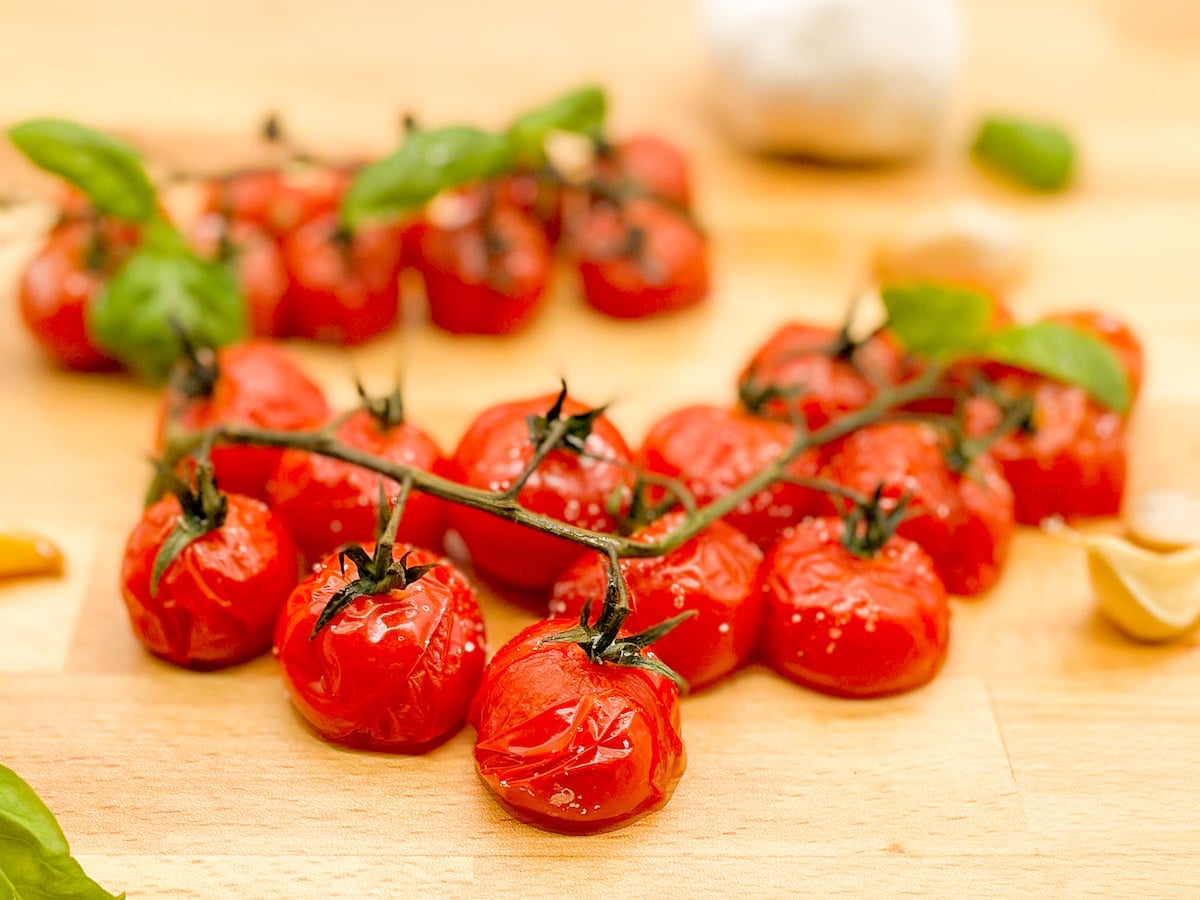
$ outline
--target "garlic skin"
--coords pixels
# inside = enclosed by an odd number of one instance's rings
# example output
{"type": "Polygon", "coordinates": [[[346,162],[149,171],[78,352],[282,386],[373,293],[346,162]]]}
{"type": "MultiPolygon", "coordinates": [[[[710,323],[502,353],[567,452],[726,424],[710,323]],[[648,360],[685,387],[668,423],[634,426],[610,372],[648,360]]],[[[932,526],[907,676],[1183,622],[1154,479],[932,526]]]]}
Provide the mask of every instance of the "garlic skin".
{"type": "Polygon", "coordinates": [[[1148,550],[1119,537],[1105,535],[1085,537],[1089,574],[1101,609],[1121,630],[1132,637],[1149,642],[1165,641],[1181,636],[1200,622],[1200,547],[1162,555],[1148,550]]]}
{"type": "Polygon", "coordinates": [[[1131,539],[1150,549],[1166,552],[1200,544],[1200,495],[1172,489],[1162,489],[1141,493],[1131,505],[1132,509],[1126,520],[1131,539]]]}
{"type": "Polygon", "coordinates": [[[911,159],[930,150],[948,113],[962,53],[961,25],[956,0],[701,0],[701,17],[713,70],[713,104],[718,117],[734,140],[758,152],[803,156],[838,163],[878,163],[911,159]]]}

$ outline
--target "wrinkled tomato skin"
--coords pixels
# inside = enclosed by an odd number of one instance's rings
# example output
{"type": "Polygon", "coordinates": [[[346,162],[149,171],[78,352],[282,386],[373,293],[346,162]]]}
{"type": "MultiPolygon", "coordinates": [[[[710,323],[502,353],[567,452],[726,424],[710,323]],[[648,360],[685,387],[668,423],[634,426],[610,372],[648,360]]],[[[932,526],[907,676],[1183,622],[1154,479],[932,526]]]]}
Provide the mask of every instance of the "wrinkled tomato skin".
{"type": "Polygon", "coordinates": [[[764,404],[761,413],[787,421],[793,411],[800,416],[810,429],[817,429],[844,414],[864,407],[876,396],[878,384],[897,384],[905,375],[903,354],[896,343],[886,335],[879,335],[857,348],[851,360],[831,352],[838,340],[838,332],[831,328],[794,322],[782,325],[756,351],[739,376],[739,384],[754,390],[773,385],[789,392],[789,399],[775,398],[764,404]]]}
{"type": "MultiPolygon", "coordinates": [[[[285,450],[267,486],[271,506],[287,524],[307,561],[315,563],[349,542],[366,543],[376,536],[381,476],[365,468],[325,456],[294,449],[285,450]]],[[[385,460],[441,474],[447,464],[435,441],[416,425],[405,422],[385,430],[365,409],[351,416],[336,429],[339,442],[385,460]]],[[[445,504],[436,498],[413,489],[408,496],[397,533],[398,541],[439,551],[445,528],[445,504]]],[[[400,484],[390,479],[381,479],[388,498],[396,497],[400,484]]]]}
{"type": "Polygon", "coordinates": [[[396,560],[411,550],[408,566],[440,563],[416,582],[383,595],[356,598],[310,641],[310,636],[317,619],[333,595],[358,575],[353,560],[347,560],[344,575],[336,556],[328,558],[292,592],[277,623],[274,651],[293,705],[317,734],[329,741],[362,749],[409,754],[423,753],[448,739],[461,725],[483,674],[486,650],[484,627],[475,594],[466,578],[452,564],[428,550],[398,543],[393,550],[396,560]]]}
{"type": "Polygon", "coordinates": [[[590,662],[576,644],[541,641],[576,624],[567,619],[548,619],[529,626],[501,649],[489,665],[468,719],[478,732],[474,753],[477,770],[483,782],[508,810],[527,823],[560,833],[592,833],[619,828],[666,805],[686,768],[686,754],[681,734],[677,687],[666,677],[636,668],[590,662]]]}
{"type": "Polygon", "coordinates": [[[105,221],[99,224],[91,220],[71,220],[59,225],[47,237],[46,241],[22,271],[18,287],[18,308],[27,330],[49,358],[66,369],[84,372],[114,371],[121,365],[100,349],[90,336],[87,326],[88,311],[108,279],[137,243],[137,230],[121,223],[105,221]],[[104,248],[104,259],[99,268],[89,268],[87,256],[97,228],[104,248]]]}
{"type": "MultiPolygon", "coordinates": [[[[710,405],[693,405],[669,413],[651,426],[638,453],[638,463],[648,471],[679,479],[692,492],[698,504],[705,504],[725,495],[779,457],[790,446],[793,435],[792,427],[781,422],[758,418],[740,410],[710,405]]],[[[723,518],[765,550],[788,527],[819,508],[823,495],[811,488],[779,480],[736,507],[723,518]]],[[[788,475],[804,478],[816,477],[822,460],[818,449],[802,451],[788,467],[788,475]]]]}
{"type": "Polygon", "coordinates": [[[181,667],[211,669],[237,664],[258,656],[269,648],[277,615],[298,579],[299,566],[297,549],[281,520],[259,501],[230,493],[225,523],[188,543],[164,571],[155,595],[151,595],[150,584],[156,555],[182,516],[178,500],[170,496],[150,506],[129,536],[124,553],[121,577],[122,593],[135,636],[151,653],[181,667]]]}
{"type": "Polygon", "coordinates": [[[764,661],[783,676],[818,691],[845,697],[872,697],[908,691],[930,682],[945,659],[949,636],[950,607],[944,589],[927,554],[915,543],[894,535],[872,559],[856,557],[840,542],[844,524],[837,518],[813,518],[800,524],[769,551],[763,565],[764,615],[761,650],[764,661]]]}
{"type": "MultiPolygon", "coordinates": [[[[187,397],[174,383],[167,388],[160,410],[157,444],[162,447],[170,415],[175,411],[177,428],[193,431],[224,423],[236,423],[284,431],[309,430],[323,425],[329,416],[328,406],[321,390],[282,349],[269,343],[251,342],[222,348],[218,351],[217,364],[220,373],[210,397],[187,397]]],[[[212,448],[211,459],[218,485],[225,491],[268,500],[267,483],[283,451],[271,448],[218,444],[212,448]]]]}
{"type": "MultiPolygon", "coordinates": [[[[885,508],[892,508],[904,495],[909,497],[906,514],[895,533],[919,544],[932,560],[948,592],[965,596],[981,593],[993,585],[1002,571],[1014,527],[1014,495],[995,460],[985,453],[975,458],[965,474],[956,473],[949,467],[944,454],[945,442],[933,426],[914,422],[876,424],[853,432],[841,443],[824,470],[823,477],[869,498],[882,483],[885,508]]],[[[829,513],[840,507],[830,500],[829,513]]]]}
{"type": "Polygon", "coordinates": [[[252,224],[278,238],[282,238],[308,221],[335,211],[352,177],[351,170],[328,167],[312,167],[288,172],[276,169],[260,169],[248,170],[209,183],[203,205],[205,212],[252,224]]]}
{"type": "Polygon", "coordinates": [[[272,236],[260,227],[244,220],[229,220],[217,214],[206,214],[197,220],[190,233],[192,243],[200,253],[211,259],[219,259],[223,235],[230,246],[232,268],[246,305],[251,333],[254,337],[275,338],[287,335],[287,311],[285,301],[288,289],[288,277],[278,245],[272,236]]]}
{"type": "Polygon", "coordinates": [[[703,236],[691,221],[676,211],[650,200],[634,199],[623,203],[620,208],[608,203],[596,203],[573,228],[572,240],[584,296],[588,304],[600,312],[618,318],[638,318],[665,313],[697,305],[709,294],[709,281],[707,252],[703,236]]]}
{"type": "Polygon", "coordinates": [[[358,345],[386,332],[396,323],[399,312],[400,294],[399,278],[404,254],[404,233],[401,227],[367,226],[343,237],[337,215],[330,213],[310,220],[288,234],[282,243],[284,263],[289,276],[289,289],[285,301],[291,335],[321,342],[343,345],[358,345]]]}
{"type": "MultiPolygon", "coordinates": [[[[585,445],[587,457],[564,450],[552,450],[519,492],[518,500],[528,509],[575,526],[610,533],[617,525],[605,506],[614,492],[620,492],[627,502],[634,477],[627,467],[633,457],[621,434],[603,414],[596,419],[585,445]]],[[[582,551],[578,544],[533,530],[461,504],[453,504],[448,511],[448,525],[458,533],[469,551],[476,572],[521,589],[544,591],[582,551]]],[[[535,452],[526,416],[545,416],[557,398],[552,394],[537,398],[501,404],[482,412],[464,434],[450,461],[450,478],[481,490],[502,491],[514,483],[535,452]]],[[[568,397],[563,409],[563,417],[583,413],[589,408],[568,397]]]]}
{"type": "MultiPolygon", "coordinates": [[[[690,609],[696,613],[653,644],[654,653],[686,681],[692,692],[714,684],[746,663],[755,647],[761,616],[761,594],[757,579],[762,553],[756,545],[730,525],[718,520],[680,547],[660,557],[622,559],[620,564],[627,584],[632,611],[622,627],[638,633],[690,609]]],[[[571,565],[552,587],[549,605],[551,617],[576,618],[589,600],[593,612],[600,609],[607,587],[606,561],[597,554],[587,554],[571,565]]],[[[650,543],[678,527],[685,515],[677,509],[637,533],[633,539],[650,543]]]]}
{"type": "Polygon", "coordinates": [[[501,204],[484,217],[455,228],[444,228],[428,222],[416,235],[415,266],[423,277],[431,319],[436,326],[455,334],[507,335],[526,326],[539,310],[550,277],[551,249],[540,227],[521,211],[501,204]]]}
{"type": "Polygon", "coordinates": [[[617,143],[598,159],[596,177],[602,180],[625,181],[633,184],[639,189],[684,209],[691,208],[691,192],[687,158],[677,146],[663,138],[650,134],[638,134],[626,138],[617,143]]]}
{"type": "MultiPolygon", "coordinates": [[[[1068,520],[1113,516],[1120,512],[1127,477],[1126,422],[1120,414],[1099,406],[1080,388],[1029,375],[1005,377],[998,383],[1001,391],[1012,395],[1027,394],[1033,398],[1032,431],[1016,430],[998,439],[990,450],[1014,492],[1016,522],[1035,526],[1048,517],[1061,517],[1068,520]]],[[[1001,415],[994,403],[984,398],[973,398],[967,405],[967,430],[969,434],[986,434],[998,424],[1001,415]]]]}

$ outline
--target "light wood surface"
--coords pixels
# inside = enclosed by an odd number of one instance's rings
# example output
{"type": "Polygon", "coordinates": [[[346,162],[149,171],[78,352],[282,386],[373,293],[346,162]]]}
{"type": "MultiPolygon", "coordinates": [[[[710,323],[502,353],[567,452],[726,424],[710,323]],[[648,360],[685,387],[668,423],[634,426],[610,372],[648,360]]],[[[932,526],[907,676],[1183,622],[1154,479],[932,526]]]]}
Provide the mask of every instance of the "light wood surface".
{"type": "MultiPolygon", "coordinates": [[[[135,897],[656,896],[1198,896],[1200,883],[1200,643],[1195,635],[1161,647],[1130,644],[1096,615],[1079,553],[1031,530],[1019,533],[1002,583],[985,598],[955,604],[950,660],[929,688],[889,700],[849,703],[809,693],[757,667],[684,702],[689,769],[667,809],[625,830],[596,837],[564,838],[518,825],[488,798],[472,771],[470,730],[423,758],[350,753],[315,740],[291,711],[269,658],[217,675],[179,672],[146,656],[130,635],[116,584],[119,555],[147,477],[154,394],[124,379],[67,375],[46,367],[16,322],[10,276],[31,245],[6,236],[0,255],[0,521],[39,527],[62,543],[69,563],[65,577],[0,584],[0,758],[40,791],[92,876],[135,897]]],[[[687,400],[731,401],[733,376],[752,347],[790,316],[834,322],[862,274],[873,237],[903,217],[935,201],[971,195],[1016,215],[1035,249],[1032,273],[1013,304],[1022,316],[1088,303],[1124,315],[1142,335],[1150,358],[1146,393],[1134,425],[1132,489],[1174,484],[1200,490],[1200,14],[1192,0],[978,0],[964,5],[969,51],[954,120],[934,158],[905,171],[832,171],[746,158],[722,141],[705,114],[703,56],[693,8],[684,0],[602,2],[282,3],[8,0],[0,9],[0,123],[38,114],[70,115],[123,132],[165,162],[203,167],[253,152],[247,136],[265,109],[280,110],[304,144],[323,151],[379,152],[390,147],[399,113],[493,124],[586,78],[610,88],[614,129],[655,128],[692,150],[702,216],[713,236],[716,293],[704,309],[652,323],[617,323],[588,312],[563,272],[548,310],[529,332],[509,340],[450,339],[420,321],[357,353],[302,346],[296,351],[337,402],[350,402],[353,370],[380,386],[403,369],[411,415],[450,449],[472,415],[490,402],[551,390],[562,374],[581,398],[613,402],[612,416],[633,442],[658,415],[687,400]],[[1082,183],[1064,198],[1023,198],[974,172],[961,149],[978,114],[1003,109],[1065,122],[1083,147],[1082,183]]],[[[490,598],[485,611],[493,648],[532,618],[530,613],[490,598]]],[[[34,183],[6,150],[3,187],[34,183]]]]}

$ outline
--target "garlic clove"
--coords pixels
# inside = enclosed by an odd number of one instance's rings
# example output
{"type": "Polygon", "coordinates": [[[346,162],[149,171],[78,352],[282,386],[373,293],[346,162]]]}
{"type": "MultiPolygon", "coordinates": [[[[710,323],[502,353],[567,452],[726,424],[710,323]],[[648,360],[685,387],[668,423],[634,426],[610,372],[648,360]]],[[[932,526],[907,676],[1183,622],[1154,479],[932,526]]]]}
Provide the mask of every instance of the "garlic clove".
{"type": "Polygon", "coordinates": [[[1145,492],[1137,497],[1127,518],[1130,539],[1150,549],[1166,552],[1200,544],[1200,496],[1172,488],[1145,492]]]}
{"type": "Polygon", "coordinates": [[[15,531],[0,531],[0,578],[40,575],[58,575],[63,571],[63,556],[61,550],[50,540],[33,532],[15,531]]]}
{"type": "Polygon", "coordinates": [[[1156,553],[1114,535],[1094,535],[1081,538],[1087,553],[1088,570],[1101,610],[1122,630],[1131,636],[1146,641],[1164,641],[1180,636],[1200,622],[1200,546],[1165,554],[1156,553]]]}

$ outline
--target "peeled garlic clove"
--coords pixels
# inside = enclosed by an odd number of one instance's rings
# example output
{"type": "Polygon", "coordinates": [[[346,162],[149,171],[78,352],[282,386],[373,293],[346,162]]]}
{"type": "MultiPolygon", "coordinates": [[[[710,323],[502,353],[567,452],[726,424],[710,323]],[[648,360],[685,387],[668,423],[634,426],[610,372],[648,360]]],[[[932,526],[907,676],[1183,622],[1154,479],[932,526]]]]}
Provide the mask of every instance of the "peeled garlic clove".
{"type": "Polygon", "coordinates": [[[962,202],[933,210],[909,221],[881,241],[876,250],[875,269],[877,280],[882,284],[916,281],[931,281],[978,289],[994,297],[1003,297],[1021,280],[1027,268],[1028,250],[1016,224],[1011,218],[978,203],[962,202]]]}
{"type": "Polygon", "coordinates": [[[1200,497],[1178,490],[1164,489],[1142,493],[1137,497],[1127,518],[1130,537],[1138,543],[1151,549],[1166,552],[1200,544],[1200,497]]]}
{"type": "Polygon", "coordinates": [[[1200,621],[1200,547],[1164,554],[1154,552],[1112,535],[1082,536],[1082,542],[1087,552],[1088,570],[1101,610],[1120,628],[1132,637],[1148,641],[1169,640],[1186,632],[1200,621]]]}
{"type": "Polygon", "coordinates": [[[47,538],[31,532],[21,531],[0,531],[0,578],[37,575],[60,574],[63,569],[63,555],[57,546],[47,538]]]}

